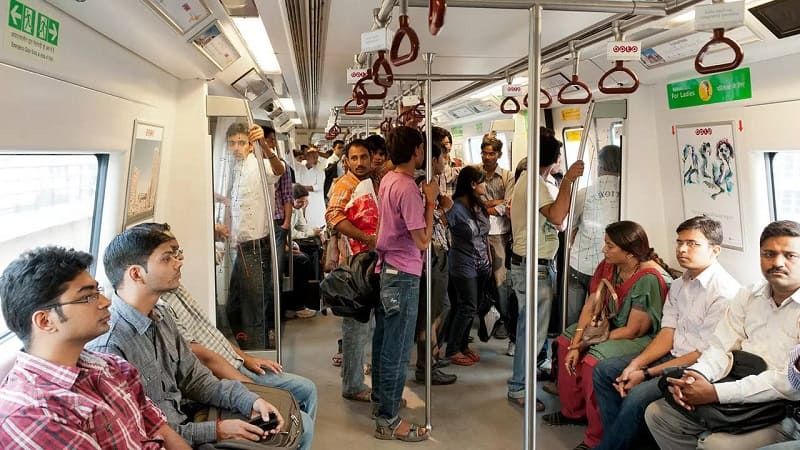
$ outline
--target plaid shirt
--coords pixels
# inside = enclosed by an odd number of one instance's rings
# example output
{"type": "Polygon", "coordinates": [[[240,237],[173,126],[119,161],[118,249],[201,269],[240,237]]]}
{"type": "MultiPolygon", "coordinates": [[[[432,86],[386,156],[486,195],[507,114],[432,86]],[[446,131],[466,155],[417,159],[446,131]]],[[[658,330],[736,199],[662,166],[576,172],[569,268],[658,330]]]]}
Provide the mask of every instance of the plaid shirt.
{"type": "Polygon", "coordinates": [[[186,288],[182,284],[175,290],[161,295],[160,301],[165,304],[175,321],[181,336],[188,342],[200,344],[215,353],[221,356],[236,369],[240,368],[244,361],[234,350],[231,343],[225,337],[208,319],[186,288]]]}
{"type": "Polygon", "coordinates": [[[274,219],[280,221],[285,220],[285,215],[283,206],[287,203],[293,203],[293,197],[291,175],[288,169],[279,179],[275,186],[276,186],[275,192],[274,219]]]}
{"type": "MultiPolygon", "coordinates": [[[[334,230],[336,225],[345,220],[348,220],[345,209],[358,185],[361,181],[352,172],[348,172],[338,179],[331,188],[331,193],[329,203],[325,215],[325,220],[329,230],[334,230]]],[[[368,248],[364,243],[348,237],[348,240],[352,254],[356,254],[368,248]]],[[[369,234],[375,234],[376,230],[361,230],[369,234]]],[[[377,183],[373,180],[374,186],[377,187],[377,183]]]]}
{"type": "Polygon", "coordinates": [[[138,372],[131,364],[117,356],[83,350],[76,367],[62,366],[23,352],[19,353],[15,364],[0,388],[0,448],[45,449],[163,449],[163,437],[157,432],[167,421],[157,406],[146,397],[138,372]]]}

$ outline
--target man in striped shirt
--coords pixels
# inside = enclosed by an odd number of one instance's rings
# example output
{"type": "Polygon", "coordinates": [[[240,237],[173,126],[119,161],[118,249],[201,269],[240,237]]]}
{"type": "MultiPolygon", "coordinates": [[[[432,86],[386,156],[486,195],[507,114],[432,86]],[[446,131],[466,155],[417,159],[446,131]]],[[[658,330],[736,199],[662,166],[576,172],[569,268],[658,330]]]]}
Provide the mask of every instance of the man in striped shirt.
{"type": "Polygon", "coordinates": [[[9,327],[23,343],[23,350],[19,353],[15,364],[0,388],[0,448],[39,449],[43,448],[84,449],[124,448],[129,449],[190,449],[187,443],[169,426],[163,413],[145,394],[138,372],[132,365],[114,355],[83,350],[85,343],[109,330],[109,300],[86,269],[91,264],[92,256],[83,252],[56,247],[45,247],[24,253],[6,268],[0,280],[0,295],[3,315],[9,327]]]}

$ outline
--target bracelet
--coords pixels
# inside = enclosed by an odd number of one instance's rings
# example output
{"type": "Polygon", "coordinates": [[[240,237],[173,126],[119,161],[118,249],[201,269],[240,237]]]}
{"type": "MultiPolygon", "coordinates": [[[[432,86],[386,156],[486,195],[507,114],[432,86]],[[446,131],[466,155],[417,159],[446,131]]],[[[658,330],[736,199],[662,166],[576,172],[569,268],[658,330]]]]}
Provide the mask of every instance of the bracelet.
{"type": "Polygon", "coordinates": [[[647,367],[645,367],[641,369],[643,373],[645,382],[646,381],[648,381],[654,378],[654,377],[651,373],[650,375],[649,368],[647,367]]]}
{"type": "Polygon", "coordinates": [[[435,207],[436,203],[432,201],[427,201],[426,204],[426,206],[431,207],[435,207]]]}
{"type": "Polygon", "coordinates": [[[584,331],[584,328],[577,328],[576,327],[575,332],[580,332],[584,331]]]}

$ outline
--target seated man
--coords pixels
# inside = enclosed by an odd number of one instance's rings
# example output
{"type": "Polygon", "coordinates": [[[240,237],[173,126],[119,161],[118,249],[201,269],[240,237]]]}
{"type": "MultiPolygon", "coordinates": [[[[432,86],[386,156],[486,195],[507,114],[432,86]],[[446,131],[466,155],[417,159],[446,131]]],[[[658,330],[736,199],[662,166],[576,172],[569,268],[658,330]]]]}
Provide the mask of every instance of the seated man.
{"type": "Polygon", "coordinates": [[[180,284],[181,250],[173,238],[162,233],[134,227],[115,237],[105,251],[104,262],[106,273],[115,290],[112,300],[110,330],[88,344],[91,349],[110,352],[124,357],[142,373],[145,393],[165,411],[168,421],[190,445],[197,446],[225,439],[242,439],[258,441],[273,433],[278,433],[285,422],[276,408],[250,391],[238,381],[218,380],[196,357],[185,340],[181,338],[177,325],[163,305],[157,305],[160,296],[177,288],[180,284]],[[233,419],[193,423],[186,399],[201,407],[207,405],[236,411],[247,417],[261,416],[267,422],[270,413],[277,414],[280,426],[268,432],[243,420],[233,419]]]}
{"type": "Polygon", "coordinates": [[[667,367],[693,364],[708,346],[729,300],[735,296],[740,285],[717,261],[723,238],[722,226],[719,222],[706,216],[698,216],[686,220],[677,227],[676,258],[686,272],[672,283],[663,309],[662,328],[650,344],[641,353],[600,361],[593,373],[593,381],[604,432],[600,443],[594,450],[637,448],[634,444],[638,434],[645,430],[644,412],[649,404],[663,396],[657,384],[662,371],[667,367]]]}
{"type": "MultiPolygon", "coordinates": [[[[258,384],[288,390],[297,400],[303,413],[303,425],[310,445],[313,434],[314,419],[317,408],[317,389],[312,381],[301,376],[283,372],[282,366],[275,361],[253,357],[245,353],[237,346],[232,344],[206,317],[188,291],[182,284],[177,289],[161,294],[160,301],[165,303],[180,332],[182,338],[189,343],[191,349],[203,364],[218,378],[248,382],[254,382],[258,384]]],[[[134,227],[153,232],[162,233],[167,237],[176,239],[168,224],[146,223],[134,227]]]]}
{"type": "MultiPolygon", "coordinates": [[[[800,224],[792,221],[778,221],[768,225],[760,236],[760,257],[761,271],[767,282],[741,289],[729,305],[714,333],[709,346],[681,378],[671,381],[670,391],[676,403],[689,410],[697,406],[716,403],[725,404],[760,403],[781,399],[800,400],[800,392],[793,390],[787,378],[786,355],[800,342],[797,325],[800,320],[800,267],[793,267],[800,259],[800,224]],[[737,381],[713,383],[726,376],[730,369],[733,350],[741,350],[757,355],[765,361],[768,368],[759,374],[747,376],[737,381]]],[[[694,449],[698,447],[708,450],[722,449],[727,450],[752,449],[763,445],[786,440],[779,423],[750,433],[735,435],[711,432],[703,425],[689,418],[662,399],[650,404],[645,413],[645,421],[661,449],[694,449]]]]}
{"type": "Polygon", "coordinates": [[[56,247],[45,247],[26,252],[8,265],[0,279],[0,297],[2,301],[2,312],[8,327],[22,341],[23,349],[0,389],[0,448],[40,449],[45,448],[82,449],[118,448],[135,449],[190,449],[185,441],[169,426],[163,413],[145,394],[137,369],[118,356],[83,350],[85,343],[109,330],[109,301],[87,270],[93,259],[88,253],[56,247]]]}

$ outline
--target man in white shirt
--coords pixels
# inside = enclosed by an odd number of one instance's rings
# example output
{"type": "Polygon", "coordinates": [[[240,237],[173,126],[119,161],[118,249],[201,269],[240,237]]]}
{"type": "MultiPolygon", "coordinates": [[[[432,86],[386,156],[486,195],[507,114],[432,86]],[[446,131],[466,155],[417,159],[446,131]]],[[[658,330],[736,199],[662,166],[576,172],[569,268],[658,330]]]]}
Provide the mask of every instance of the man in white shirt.
{"type": "Polygon", "coordinates": [[[306,209],[306,218],[310,227],[314,228],[322,228],[325,224],[325,203],[323,194],[323,190],[325,178],[323,167],[319,162],[319,157],[318,148],[311,146],[306,152],[306,158],[305,162],[297,167],[296,178],[297,183],[303,185],[309,192],[309,203],[306,209]]]}
{"type": "MultiPolygon", "coordinates": [[[[669,389],[676,403],[689,410],[700,405],[712,404],[759,403],[783,399],[800,400],[800,392],[794,390],[788,380],[786,356],[800,340],[800,224],[792,221],[778,221],[770,224],[763,230],[760,240],[760,266],[766,281],[740,290],[728,307],[715,331],[709,346],[680,379],[671,380],[669,389]],[[736,349],[757,355],[765,361],[768,368],[759,374],[748,376],[737,381],[713,383],[725,377],[731,369],[732,353],[736,349]]],[[[662,399],[649,405],[645,414],[646,422],[661,449],[746,450],[787,439],[779,423],[750,433],[735,435],[723,433],[712,433],[704,426],[685,416],[662,399]]]]}
{"type": "Polygon", "coordinates": [[[686,272],[672,283],[663,309],[662,328],[650,344],[640,353],[601,361],[594,370],[593,377],[595,392],[603,426],[603,438],[595,450],[634,448],[634,442],[644,428],[644,412],[649,404],[663,396],[658,386],[658,378],[665,367],[693,364],[708,346],[729,300],[736,295],[741,285],[716,261],[723,238],[722,225],[708,216],[695,216],[677,226],[676,258],[686,272]]]}
{"type": "Polygon", "coordinates": [[[268,222],[272,217],[267,214],[267,200],[273,202],[275,197],[275,184],[285,171],[284,165],[264,140],[263,129],[257,125],[248,126],[243,123],[233,123],[226,132],[229,151],[235,159],[231,165],[233,182],[230,195],[231,225],[230,235],[236,244],[237,254],[232,271],[226,308],[226,313],[236,340],[243,349],[265,349],[267,344],[266,335],[274,316],[272,312],[272,287],[270,241],[268,222]],[[257,156],[263,158],[266,179],[262,180],[257,156]],[[262,181],[266,182],[268,193],[266,198],[262,181]]]}

